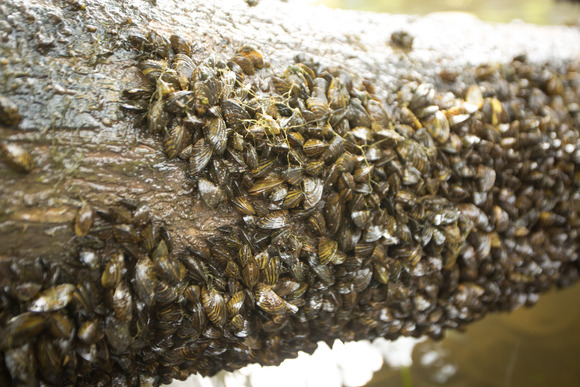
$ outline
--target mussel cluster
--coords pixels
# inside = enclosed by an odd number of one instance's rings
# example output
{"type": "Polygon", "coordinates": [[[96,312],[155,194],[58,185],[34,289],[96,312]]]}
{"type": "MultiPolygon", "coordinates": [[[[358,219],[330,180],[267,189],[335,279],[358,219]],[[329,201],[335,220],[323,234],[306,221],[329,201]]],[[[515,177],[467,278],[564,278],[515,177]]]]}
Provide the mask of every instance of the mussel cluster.
{"type": "Polygon", "coordinates": [[[509,65],[471,69],[472,84],[446,74],[438,85],[401,79],[399,90],[386,101],[379,98],[371,81],[358,82],[347,71],[300,59],[276,77],[253,73],[265,64],[259,51],[245,45],[227,62],[212,57],[194,63],[190,41],[174,35],[168,40],[152,31],[148,36],[130,36],[130,42],[142,53],[140,67],[151,88],[127,90],[125,108],[144,113],[146,129],[161,140],[167,157],[186,166],[195,197],[217,213],[227,208],[238,212],[238,227],[222,227],[203,244],[175,250],[169,233],[150,219],[147,205],[125,201],[109,209],[94,209],[86,202],[78,212],[72,255],[59,266],[38,260],[29,266],[13,265],[10,277],[15,285],[3,290],[4,313],[0,344],[4,359],[0,373],[9,384],[41,380],[47,384],[160,384],[195,373],[210,375],[220,370],[233,370],[254,362],[273,366],[301,351],[312,352],[318,341],[351,340],[427,335],[440,339],[447,328],[460,328],[490,312],[534,304],[538,294],[556,284],[569,285],[578,278],[580,227],[580,75],[573,66],[541,67],[518,57],[509,65]]]}

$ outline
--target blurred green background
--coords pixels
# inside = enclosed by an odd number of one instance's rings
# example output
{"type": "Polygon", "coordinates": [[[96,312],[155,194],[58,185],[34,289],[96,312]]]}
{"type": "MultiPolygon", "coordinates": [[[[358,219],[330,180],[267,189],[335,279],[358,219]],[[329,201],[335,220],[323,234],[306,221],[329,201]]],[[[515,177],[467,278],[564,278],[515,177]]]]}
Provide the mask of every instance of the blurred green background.
{"type": "Polygon", "coordinates": [[[428,13],[437,12],[459,11],[473,14],[483,20],[494,22],[509,22],[515,19],[537,24],[577,24],[580,17],[580,5],[570,2],[551,0],[488,0],[484,1],[472,0],[446,0],[442,1],[424,0],[319,0],[318,3],[334,8],[338,8],[380,12],[423,15],[428,13]]]}

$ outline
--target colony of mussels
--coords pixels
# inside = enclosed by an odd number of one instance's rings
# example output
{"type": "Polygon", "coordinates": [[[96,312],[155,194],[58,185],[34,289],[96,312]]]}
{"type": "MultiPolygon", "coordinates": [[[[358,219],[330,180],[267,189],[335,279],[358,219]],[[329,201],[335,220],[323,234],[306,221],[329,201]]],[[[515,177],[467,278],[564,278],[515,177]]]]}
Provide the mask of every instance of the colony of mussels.
{"type": "Polygon", "coordinates": [[[442,71],[438,87],[415,80],[401,80],[399,89],[382,101],[371,81],[355,82],[347,71],[299,59],[278,76],[264,77],[262,54],[250,46],[242,46],[229,61],[211,57],[196,63],[191,56],[191,43],[175,35],[168,40],[152,31],[148,36],[131,35],[130,43],[140,51],[140,67],[151,88],[126,90],[124,107],[142,113],[144,128],[161,140],[168,158],[186,166],[195,196],[218,214],[227,207],[240,213],[236,227],[222,227],[205,244],[174,250],[170,235],[150,218],[147,204],[126,201],[106,210],[84,203],[75,222],[76,243],[71,256],[58,265],[38,259],[34,264],[12,266],[8,275],[14,285],[2,289],[0,384],[158,385],[196,373],[209,376],[220,370],[233,370],[254,362],[272,366],[303,351],[312,352],[318,341],[353,340],[427,335],[439,339],[447,328],[460,328],[490,312],[535,303],[538,294],[554,285],[567,285],[577,280],[580,231],[580,73],[568,66],[548,68],[531,64],[521,57],[502,67],[481,66],[471,70],[471,87],[455,80],[454,72],[442,71]]]}

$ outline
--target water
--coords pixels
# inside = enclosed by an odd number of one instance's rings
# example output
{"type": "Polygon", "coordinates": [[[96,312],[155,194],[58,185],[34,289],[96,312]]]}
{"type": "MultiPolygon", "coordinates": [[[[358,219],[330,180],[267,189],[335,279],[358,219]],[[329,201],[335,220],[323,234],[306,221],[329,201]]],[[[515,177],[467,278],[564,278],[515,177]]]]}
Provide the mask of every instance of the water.
{"type": "Polygon", "coordinates": [[[412,14],[423,15],[434,12],[444,12],[457,11],[473,14],[483,20],[494,22],[501,22],[505,23],[517,19],[536,24],[577,24],[580,17],[580,5],[562,1],[548,0],[488,0],[484,1],[472,0],[446,0],[442,1],[424,0],[319,0],[318,3],[324,4],[330,7],[348,9],[391,13],[412,14]]]}
{"type": "Polygon", "coordinates": [[[449,387],[495,387],[524,386],[529,387],[556,386],[567,387],[580,386],[580,369],[577,362],[580,357],[580,285],[563,290],[557,290],[541,296],[537,304],[531,308],[521,308],[510,314],[500,314],[490,315],[468,327],[466,333],[448,332],[447,337],[439,342],[428,340],[416,345],[412,355],[413,363],[407,371],[384,366],[366,387],[410,387],[444,386],[449,387]]]}

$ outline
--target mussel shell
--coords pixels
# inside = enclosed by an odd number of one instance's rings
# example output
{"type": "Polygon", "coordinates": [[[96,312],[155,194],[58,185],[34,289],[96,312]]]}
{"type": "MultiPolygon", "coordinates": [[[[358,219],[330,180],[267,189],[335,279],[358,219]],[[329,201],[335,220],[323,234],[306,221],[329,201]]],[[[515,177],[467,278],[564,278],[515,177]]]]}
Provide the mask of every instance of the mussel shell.
{"type": "Polygon", "coordinates": [[[329,145],[325,141],[313,138],[307,140],[304,144],[303,149],[306,154],[310,157],[317,157],[323,153],[327,150],[329,145]]]}
{"type": "Polygon", "coordinates": [[[22,147],[18,145],[14,144],[10,144],[0,143],[0,155],[7,165],[19,172],[23,173],[27,173],[31,172],[34,167],[34,163],[32,157],[28,151],[22,147]]]}
{"type": "Polygon", "coordinates": [[[171,128],[166,131],[165,136],[163,142],[165,152],[168,158],[172,159],[178,156],[178,155],[184,147],[185,143],[186,131],[182,124],[177,124],[171,128]]]}
{"type": "Polygon", "coordinates": [[[103,271],[101,278],[101,284],[104,288],[113,289],[119,284],[126,269],[125,264],[123,253],[120,251],[112,255],[112,256],[107,262],[103,271]]]}
{"type": "Polygon", "coordinates": [[[29,311],[34,312],[50,312],[62,309],[67,306],[72,299],[73,293],[76,287],[71,284],[61,284],[50,288],[40,293],[30,304],[29,311]]]}
{"type": "Polygon", "coordinates": [[[285,301],[280,297],[267,285],[262,283],[258,283],[254,290],[254,296],[256,304],[259,307],[267,313],[273,315],[283,315],[289,312],[295,313],[298,309],[295,305],[290,304],[285,301]]]}
{"type": "Polygon", "coordinates": [[[131,292],[129,287],[125,281],[121,281],[116,288],[113,297],[113,309],[116,316],[120,321],[127,322],[131,321],[132,317],[133,310],[133,301],[131,292]]]}
{"type": "Polygon", "coordinates": [[[11,318],[7,323],[5,327],[0,334],[0,350],[4,351],[10,348],[16,348],[24,344],[32,338],[39,334],[46,326],[48,322],[44,315],[26,312],[11,318]]]}
{"type": "Polygon", "coordinates": [[[210,145],[206,139],[202,138],[196,142],[193,148],[191,156],[189,159],[189,172],[191,176],[197,176],[209,163],[212,157],[213,149],[210,145]]]}
{"type": "Polygon", "coordinates": [[[86,321],[80,324],[79,329],[77,333],[78,338],[82,341],[87,344],[93,344],[97,342],[104,337],[104,331],[102,325],[98,319],[86,321]]]}
{"type": "Polygon", "coordinates": [[[338,249],[338,242],[325,237],[322,237],[319,242],[318,249],[318,254],[321,265],[325,265],[332,261],[338,249]]]}
{"type": "Polygon", "coordinates": [[[51,334],[55,337],[60,338],[69,338],[73,331],[73,322],[69,316],[65,313],[57,312],[59,313],[51,313],[49,320],[49,330],[51,334]]]}
{"type": "Polygon", "coordinates": [[[252,62],[253,66],[258,69],[263,69],[264,65],[263,57],[261,53],[251,46],[247,45],[246,45],[241,48],[238,51],[239,54],[248,59],[252,62]]]}
{"type": "Polygon", "coordinates": [[[94,213],[93,209],[88,202],[84,202],[77,214],[75,221],[75,234],[80,237],[83,237],[87,235],[89,231],[92,226],[94,219],[94,213]]]}
{"type": "Polygon", "coordinates": [[[27,343],[19,347],[13,349],[7,350],[4,356],[4,360],[7,370],[14,381],[22,381],[20,382],[33,385],[37,385],[38,381],[36,377],[36,362],[30,360],[34,358],[33,348],[31,343],[27,343]]]}
{"type": "Polygon", "coordinates": [[[230,99],[224,99],[220,104],[221,110],[225,120],[228,126],[235,130],[242,130],[251,118],[245,109],[237,101],[230,99]]]}
{"type": "Polygon", "coordinates": [[[132,325],[126,323],[119,320],[113,316],[109,316],[106,320],[104,331],[107,341],[111,347],[113,353],[118,354],[122,354],[126,352],[134,337],[130,334],[130,326],[132,325]]]}
{"type": "Polygon", "coordinates": [[[225,201],[226,197],[225,193],[219,186],[208,180],[204,178],[200,178],[198,182],[198,188],[202,199],[207,206],[213,209],[215,208],[225,201]]]}
{"type": "Polygon", "coordinates": [[[118,242],[123,243],[136,243],[140,242],[141,238],[140,234],[137,231],[135,227],[131,224],[117,224],[112,227],[113,235],[118,242]]]}
{"type": "Polygon", "coordinates": [[[320,202],[324,188],[323,181],[318,178],[312,178],[304,178],[303,182],[304,204],[304,208],[307,209],[311,208],[315,206],[320,202]]]}
{"type": "Polygon", "coordinates": [[[273,230],[282,228],[289,224],[290,220],[289,215],[287,210],[279,210],[270,213],[263,217],[258,220],[257,225],[259,228],[264,229],[273,230]]]}
{"type": "Polygon", "coordinates": [[[249,260],[243,268],[242,271],[242,277],[243,281],[246,285],[250,289],[254,287],[259,280],[260,276],[260,271],[258,266],[253,260],[249,260]]]}
{"type": "Polygon", "coordinates": [[[181,294],[181,290],[185,290],[169,284],[163,281],[158,281],[154,294],[154,298],[155,302],[164,305],[169,304],[175,301],[181,294]]]}
{"type": "Polygon", "coordinates": [[[257,214],[252,204],[248,199],[247,197],[239,196],[238,196],[231,199],[231,203],[233,204],[235,209],[236,209],[241,213],[245,215],[253,215],[257,214]]]}
{"type": "Polygon", "coordinates": [[[222,328],[225,324],[227,322],[226,305],[222,294],[212,287],[208,287],[204,286],[201,291],[202,297],[202,303],[205,311],[210,321],[218,327],[222,328]]]}
{"type": "Polygon", "coordinates": [[[271,286],[277,283],[279,277],[281,265],[280,258],[276,256],[272,257],[262,270],[263,278],[263,283],[271,286]]]}
{"type": "Polygon", "coordinates": [[[284,178],[274,175],[270,175],[265,178],[257,180],[253,185],[248,191],[252,195],[258,195],[264,193],[266,193],[284,183],[284,178]]]}
{"type": "Polygon", "coordinates": [[[432,119],[425,123],[426,128],[429,133],[438,143],[445,143],[449,139],[450,131],[449,123],[445,115],[440,111],[438,111],[434,114],[432,119]]]}
{"type": "Polygon", "coordinates": [[[191,51],[191,42],[181,36],[176,34],[172,34],[169,39],[172,47],[175,52],[177,53],[176,57],[177,59],[177,55],[184,55],[188,57],[190,55],[191,51]]]}
{"type": "Polygon", "coordinates": [[[233,295],[227,303],[226,306],[227,313],[229,318],[232,318],[239,313],[244,303],[245,299],[245,292],[243,291],[238,291],[233,295]]]}
{"type": "Polygon", "coordinates": [[[58,384],[61,378],[62,369],[61,366],[62,360],[52,341],[48,337],[43,337],[37,344],[36,356],[39,370],[45,380],[55,384],[58,384]]]}
{"type": "Polygon", "coordinates": [[[243,71],[246,75],[254,75],[255,73],[255,67],[253,61],[249,58],[242,55],[235,55],[231,60],[239,66],[243,71]]]}
{"type": "Polygon", "coordinates": [[[215,153],[219,155],[223,154],[226,148],[227,144],[227,136],[226,125],[223,119],[219,117],[212,119],[208,121],[204,127],[204,132],[207,142],[212,148],[215,153]]]}
{"type": "Polygon", "coordinates": [[[169,284],[174,286],[178,284],[182,283],[187,273],[185,266],[174,256],[166,255],[167,256],[162,256],[155,260],[154,265],[156,272],[160,278],[168,282],[169,284]]]}
{"type": "Polygon", "coordinates": [[[38,292],[42,289],[42,285],[37,283],[31,282],[25,282],[19,284],[14,287],[13,292],[16,297],[21,301],[26,302],[28,301],[38,294],[38,292]]]}
{"type": "Polygon", "coordinates": [[[184,90],[176,91],[169,94],[164,105],[164,109],[170,113],[177,115],[185,115],[188,111],[193,111],[194,107],[194,94],[192,91],[184,90]]]}

